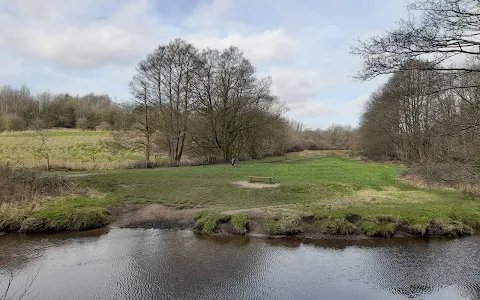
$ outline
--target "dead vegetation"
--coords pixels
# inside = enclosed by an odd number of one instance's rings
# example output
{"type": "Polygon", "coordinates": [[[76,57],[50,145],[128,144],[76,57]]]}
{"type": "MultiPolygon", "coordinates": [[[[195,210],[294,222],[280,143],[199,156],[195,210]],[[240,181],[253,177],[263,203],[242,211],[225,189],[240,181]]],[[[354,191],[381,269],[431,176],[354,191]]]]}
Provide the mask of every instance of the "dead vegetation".
{"type": "Polygon", "coordinates": [[[480,173],[478,167],[469,164],[449,163],[427,163],[429,164],[415,165],[406,170],[401,173],[401,178],[418,186],[426,187],[445,188],[454,188],[476,196],[480,195],[480,173]]]}
{"type": "Polygon", "coordinates": [[[39,197],[52,196],[60,195],[72,191],[73,187],[67,178],[51,173],[47,173],[36,169],[20,168],[14,168],[8,165],[0,165],[0,186],[2,187],[2,191],[0,194],[0,204],[5,203],[24,202],[32,200],[39,197]]]}
{"type": "Polygon", "coordinates": [[[85,192],[75,186],[67,177],[35,169],[19,168],[13,168],[7,165],[0,165],[0,185],[2,189],[0,195],[0,231],[13,232],[35,232],[44,231],[83,230],[101,227],[107,225],[111,220],[111,216],[106,208],[99,206],[100,199],[87,196],[85,192]]]}

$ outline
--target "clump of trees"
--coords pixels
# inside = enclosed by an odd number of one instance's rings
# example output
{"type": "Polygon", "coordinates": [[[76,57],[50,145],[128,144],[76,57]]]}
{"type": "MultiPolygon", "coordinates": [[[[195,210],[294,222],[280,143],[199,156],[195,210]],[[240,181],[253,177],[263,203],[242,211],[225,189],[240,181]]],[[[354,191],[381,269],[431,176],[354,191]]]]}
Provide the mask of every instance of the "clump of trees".
{"type": "Polygon", "coordinates": [[[308,128],[304,129],[302,123],[293,120],[289,122],[289,128],[287,132],[287,136],[285,148],[286,148],[286,152],[294,152],[308,150],[356,150],[358,147],[359,139],[358,130],[349,125],[344,125],[334,124],[325,129],[312,129],[308,128]]]}
{"type": "Polygon", "coordinates": [[[178,163],[185,154],[227,161],[234,157],[248,157],[255,158],[274,153],[282,154],[285,150],[284,145],[287,123],[282,117],[282,110],[278,99],[271,93],[271,79],[258,77],[254,66],[243,54],[241,50],[233,46],[222,51],[210,49],[201,50],[181,39],[176,39],[168,44],[160,46],[138,63],[137,71],[130,84],[130,90],[135,103],[134,115],[135,122],[132,127],[138,134],[117,134],[116,141],[120,144],[134,144],[144,151],[147,166],[154,152],[163,151],[167,152],[171,163],[178,163]]]}
{"type": "Polygon", "coordinates": [[[423,168],[415,168],[430,178],[436,178],[443,182],[459,182],[466,179],[479,178],[478,166],[480,162],[480,66],[478,59],[480,52],[480,8],[478,0],[421,0],[410,3],[408,9],[411,16],[406,20],[401,20],[397,29],[361,42],[353,48],[353,53],[363,58],[364,66],[357,76],[362,80],[367,80],[382,74],[393,74],[385,84],[372,94],[365,108],[360,127],[361,148],[366,155],[373,158],[387,158],[422,164],[423,168]]]}
{"type": "Polygon", "coordinates": [[[62,128],[77,128],[86,130],[105,129],[124,129],[130,127],[132,122],[130,115],[131,107],[120,105],[112,101],[108,95],[97,95],[92,93],[81,96],[74,96],[67,94],[54,94],[49,92],[45,92],[33,95],[27,85],[23,85],[19,88],[14,88],[8,85],[0,87],[0,131],[17,131],[31,129],[36,123],[41,122],[45,128],[61,127],[62,128]]]}
{"type": "Polygon", "coordinates": [[[33,95],[25,84],[19,88],[4,86],[0,88],[0,131],[33,130],[32,136],[39,140],[37,154],[49,164],[49,145],[44,130],[50,128],[76,128],[84,130],[112,130],[112,138],[101,145],[114,152],[126,149],[140,151],[145,154],[144,166],[148,167],[160,163],[156,158],[167,155],[171,164],[176,165],[187,158],[207,163],[230,161],[233,157],[242,159],[284,154],[291,151],[337,149],[353,149],[357,143],[357,131],[350,126],[334,125],[325,130],[304,129],[301,123],[288,120],[284,117],[285,107],[271,91],[272,78],[258,76],[255,66],[246,58],[241,50],[233,46],[223,50],[209,49],[200,49],[181,39],[176,39],[165,45],[160,45],[138,63],[135,74],[128,86],[132,101],[121,105],[112,101],[108,95],[87,94],[82,96],[45,92],[33,95]]]}

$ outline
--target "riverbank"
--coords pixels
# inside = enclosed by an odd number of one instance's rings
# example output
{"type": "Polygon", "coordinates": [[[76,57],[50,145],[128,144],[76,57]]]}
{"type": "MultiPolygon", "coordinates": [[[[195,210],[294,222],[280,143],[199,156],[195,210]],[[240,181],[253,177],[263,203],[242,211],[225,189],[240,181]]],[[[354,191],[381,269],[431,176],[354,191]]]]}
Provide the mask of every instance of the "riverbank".
{"type": "Polygon", "coordinates": [[[247,234],[277,237],[290,236],[310,238],[326,236],[349,237],[388,237],[409,235],[422,236],[434,235],[461,236],[473,234],[480,229],[480,199],[452,189],[431,189],[417,186],[401,178],[402,166],[393,164],[366,162],[340,156],[322,156],[317,152],[304,152],[283,157],[237,163],[235,167],[224,165],[146,169],[128,169],[104,170],[69,178],[82,194],[45,198],[17,206],[0,207],[0,231],[19,231],[23,232],[73,230],[96,228],[109,224],[120,227],[163,228],[191,228],[203,234],[247,234]],[[248,176],[264,176],[272,178],[274,185],[240,184],[248,180],[248,176]]]}
{"type": "Polygon", "coordinates": [[[78,206],[80,201],[96,201],[91,199],[65,199],[61,209],[46,209],[21,211],[17,209],[11,218],[3,218],[0,223],[0,234],[15,232],[25,233],[44,232],[75,231],[94,229],[107,226],[117,228],[171,229],[180,230],[190,229],[197,233],[207,235],[245,235],[276,238],[320,239],[340,238],[345,239],[359,239],[371,237],[379,237],[386,238],[412,236],[438,236],[459,237],[471,235],[480,230],[477,219],[431,219],[425,224],[411,224],[408,220],[393,216],[386,216],[366,217],[356,214],[348,214],[343,217],[337,217],[315,214],[310,212],[297,210],[288,205],[284,206],[221,211],[217,210],[185,209],[169,208],[159,204],[130,204],[120,205],[109,209],[93,206],[87,209],[78,206]]]}
{"type": "Polygon", "coordinates": [[[359,239],[375,237],[389,238],[393,237],[420,236],[437,236],[458,237],[472,235],[478,227],[474,228],[475,224],[469,224],[458,220],[446,219],[432,219],[426,225],[410,224],[406,219],[390,216],[379,216],[371,218],[366,218],[356,214],[348,214],[342,218],[338,217],[320,216],[303,211],[295,210],[287,206],[281,207],[258,208],[223,211],[188,209],[183,210],[173,209],[157,204],[148,205],[127,205],[116,208],[114,213],[117,219],[111,226],[120,228],[191,229],[196,233],[208,235],[247,235],[274,238],[323,239],[337,238],[348,239],[359,239]]]}

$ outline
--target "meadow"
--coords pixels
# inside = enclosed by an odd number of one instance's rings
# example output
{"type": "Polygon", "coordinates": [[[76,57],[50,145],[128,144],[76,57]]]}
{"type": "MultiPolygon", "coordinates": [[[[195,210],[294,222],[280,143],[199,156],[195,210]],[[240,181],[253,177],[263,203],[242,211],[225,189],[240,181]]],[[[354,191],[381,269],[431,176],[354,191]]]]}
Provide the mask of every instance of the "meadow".
{"type": "MultiPolygon", "coordinates": [[[[50,158],[50,164],[55,167],[60,167],[74,169],[96,169],[115,168],[123,166],[131,162],[141,160],[143,157],[142,153],[131,151],[122,151],[113,153],[103,146],[102,142],[109,138],[110,132],[106,131],[84,131],[72,129],[53,129],[45,131],[50,158]]],[[[7,163],[20,167],[46,167],[46,162],[38,150],[41,145],[39,140],[35,138],[35,132],[6,132],[0,133],[0,162],[7,163]]]]}
{"type": "Polygon", "coordinates": [[[79,184],[103,196],[100,201],[106,205],[113,206],[127,203],[144,205],[159,204],[176,209],[195,209],[204,211],[195,219],[205,223],[205,216],[215,219],[215,223],[219,223],[228,211],[249,213],[253,208],[263,211],[265,231],[271,234],[287,234],[303,232],[312,223],[324,233],[333,234],[354,234],[362,232],[372,236],[390,236],[400,229],[407,233],[423,235],[429,232],[441,234],[456,235],[470,234],[475,229],[480,229],[480,199],[452,189],[430,189],[416,186],[399,178],[403,166],[393,164],[366,162],[342,156],[318,157],[318,153],[306,153],[274,159],[240,162],[234,167],[227,165],[127,170],[108,170],[95,175],[78,178],[79,184]],[[278,188],[250,189],[232,183],[248,179],[248,176],[269,176],[282,185],[278,188]]]}
{"type": "MultiPolygon", "coordinates": [[[[152,169],[108,169],[141,157],[138,153],[129,153],[119,156],[102,149],[96,152],[95,160],[89,161],[88,147],[101,147],[101,141],[108,137],[108,132],[69,131],[48,131],[53,156],[64,164],[92,165],[98,169],[83,174],[73,173],[68,179],[74,182],[75,189],[59,196],[42,197],[26,203],[5,203],[0,208],[0,231],[73,230],[102,226],[120,216],[109,213],[123,206],[147,207],[152,204],[164,207],[172,212],[180,211],[189,213],[189,218],[195,221],[197,230],[206,233],[218,233],[224,223],[232,225],[237,233],[245,233],[255,221],[261,232],[271,235],[295,235],[313,233],[331,235],[361,235],[389,237],[397,234],[462,236],[480,229],[480,199],[457,190],[421,187],[403,178],[400,173],[407,168],[399,164],[367,162],[347,157],[346,151],[307,151],[257,160],[239,161],[233,167],[229,164],[156,168],[152,169]],[[248,180],[249,176],[270,176],[279,186],[275,188],[247,188],[234,183],[248,180]]],[[[28,147],[35,147],[28,133],[6,134],[1,135],[2,161],[9,155],[11,161],[21,164],[33,159],[28,147]]]]}

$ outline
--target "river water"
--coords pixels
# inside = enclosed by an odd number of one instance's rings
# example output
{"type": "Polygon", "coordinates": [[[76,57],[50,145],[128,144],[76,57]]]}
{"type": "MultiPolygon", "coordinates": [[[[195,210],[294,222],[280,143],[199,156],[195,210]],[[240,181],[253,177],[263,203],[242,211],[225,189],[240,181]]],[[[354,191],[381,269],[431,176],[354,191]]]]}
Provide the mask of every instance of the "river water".
{"type": "Polygon", "coordinates": [[[346,241],[334,240],[303,243],[297,241],[275,240],[243,237],[237,238],[198,236],[188,231],[180,231],[132,229],[106,229],[90,232],[47,235],[22,236],[16,235],[0,236],[0,299],[6,286],[9,272],[18,271],[11,290],[17,290],[38,272],[28,299],[263,299],[480,299],[480,236],[475,236],[456,240],[434,239],[406,239],[346,241]]]}

